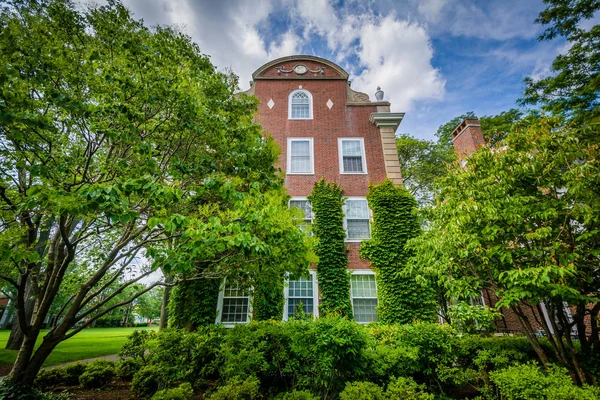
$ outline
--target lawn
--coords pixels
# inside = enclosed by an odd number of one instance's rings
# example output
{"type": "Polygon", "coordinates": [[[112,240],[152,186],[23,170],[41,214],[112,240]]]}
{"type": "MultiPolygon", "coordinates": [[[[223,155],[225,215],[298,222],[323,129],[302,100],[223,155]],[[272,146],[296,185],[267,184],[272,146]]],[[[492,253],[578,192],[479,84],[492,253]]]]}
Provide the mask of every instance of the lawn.
{"type": "MultiPolygon", "coordinates": [[[[59,344],[45,362],[43,366],[49,366],[67,362],[107,355],[118,353],[121,347],[125,342],[127,338],[134,330],[157,329],[157,327],[143,328],[94,328],[86,329],[69,339],[59,344]]],[[[10,333],[10,330],[0,330],[0,366],[12,365],[17,355],[17,351],[9,350],[4,349],[10,333]]],[[[43,336],[46,331],[42,331],[37,343],[41,343],[43,336]]]]}

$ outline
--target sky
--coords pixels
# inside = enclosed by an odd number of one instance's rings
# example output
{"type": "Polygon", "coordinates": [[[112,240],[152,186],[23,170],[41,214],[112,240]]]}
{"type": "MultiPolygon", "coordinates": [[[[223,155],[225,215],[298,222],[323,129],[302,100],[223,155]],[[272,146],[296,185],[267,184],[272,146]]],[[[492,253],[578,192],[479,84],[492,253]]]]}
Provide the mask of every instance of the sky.
{"type": "Polygon", "coordinates": [[[385,93],[385,99],[392,103],[391,111],[407,113],[397,133],[406,133],[419,138],[433,140],[439,126],[468,111],[473,111],[477,116],[494,115],[514,107],[524,88],[523,79],[529,77],[539,78],[549,74],[552,60],[567,48],[564,41],[538,42],[537,37],[544,28],[533,22],[544,7],[543,0],[244,0],[123,0],[137,18],[149,25],[176,25],[191,37],[220,70],[231,70],[239,76],[240,90],[248,89],[252,73],[265,63],[279,57],[296,54],[314,55],[331,60],[349,72],[353,89],[369,94],[372,100],[378,85],[385,93]]]}

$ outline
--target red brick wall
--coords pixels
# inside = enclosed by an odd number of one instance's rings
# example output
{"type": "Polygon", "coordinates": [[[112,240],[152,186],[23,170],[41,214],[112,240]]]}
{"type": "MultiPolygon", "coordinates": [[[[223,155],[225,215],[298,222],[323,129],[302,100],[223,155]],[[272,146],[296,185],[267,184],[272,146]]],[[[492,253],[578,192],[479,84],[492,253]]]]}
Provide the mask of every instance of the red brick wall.
{"type": "MultiPolygon", "coordinates": [[[[285,182],[288,192],[292,196],[308,196],[312,191],[314,183],[324,177],[327,181],[339,183],[345,196],[367,196],[369,182],[378,183],[384,181],[386,176],[382,145],[378,128],[369,122],[370,113],[376,112],[376,106],[346,106],[346,89],[347,81],[340,79],[311,79],[311,73],[307,73],[306,79],[259,79],[255,81],[254,94],[260,101],[259,110],[256,120],[266,132],[270,133],[282,149],[278,166],[286,172],[287,137],[312,137],[314,145],[314,175],[286,175],[285,182]],[[341,137],[364,138],[367,174],[339,174],[338,140],[341,137]],[[313,120],[288,120],[288,98],[290,93],[300,86],[311,93],[313,98],[313,120]],[[326,105],[329,99],[334,103],[330,110],[326,105]],[[272,98],[274,105],[271,110],[267,104],[272,98]]],[[[360,260],[358,249],[361,243],[348,243],[349,269],[362,269],[369,268],[368,261],[360,260]]],[[[275,68],[271,68],[260,76],[276,76],[275,68]]],[[[302,63],[313,70],[319,64],[307,62],[302,63]]],[[[325,74],[337,74],[332,69],[325,67],[325,74]]],[[[288,70],[297,63],[292,62],[284,65],[288,70]]]]}

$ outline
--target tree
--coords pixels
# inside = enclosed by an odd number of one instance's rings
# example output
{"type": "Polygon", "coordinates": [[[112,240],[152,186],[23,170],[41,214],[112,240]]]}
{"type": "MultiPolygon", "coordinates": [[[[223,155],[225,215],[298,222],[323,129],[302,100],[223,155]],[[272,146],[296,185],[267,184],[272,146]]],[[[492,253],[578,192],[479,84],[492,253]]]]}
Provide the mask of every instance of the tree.
{"type": "Polygon", "coordinates": [[[310,247],[287,209],[283,182],[273,165],[279,153],[273,140],[263,136],[260,127],[252,122],[257,100],[244,95],[235,96],[236,77],[219,73],[188,37],[168,27],[149,28],[131,18],[129,11],[118,1],[81,10],[64,0],[41,1],[11,1],[0,9],[0,56],[3,62],[0,78],[0,277],[16,289],[18,323],[25,336],[7,384],[29,388],[44,361],[56,346],[105,315],[166,282],[155,283],[118,302],[112,301],[159,267],[168,275],[193,279],[220,279],[232,276],[250,286],[264,271],[272,275],[305,271],[310,262],[310,247]],[[34,349],[42,326],[72,267],[86,263],[92,272],[60,308],[57,323],[34,349]],[[25,312],[29,287],[33,293],[33,314],[25,312]],[[135,277],[124,274],[127,268],[135,266],[135,277]]]}
{"type": "Polygon", "coordinates": [[[160,316],[161,306],[162,301],[164,293],[164,287],[158,287],[137,298],[135,301],[135,311],[140,317],[144,318],[148,321],[154,320],[160,316]]]}
{"type": "Polygon", "coordinates": [[[544,0],[548,7],[542,12],[535,22],[548,26],[538,40],[548,41],[560,36],[566,38],[568,45],[567,52],[556,57],[552,64],[551,71],[555,74],[536,80],[532,78],[525,78],[526,87],[523,98],[519,101],[523,104],[541,105],[544,110],[573,120],[578,123],[600,118],[599,98],[600,92],[600,25],[596,25],[586,31],[580,24],[581,20],[589,19],[595,16],[600,8],[600,0],[544,0]]]}
{"type": "Polygon", "coordinates": [[[416,252],[412,267],[428,277],[435,276],[451,297],[459,300],[478,295],[481,289],[490,289],[498,298],[497,306],[514,310],[524,331],[544,366],[554,359],[570,370],[575,378],[582,383],[593,381],[584,368],[593,366],[600,352],[600,332],[598,328],[600,280],[600,149],[595,141],[581,140],[589,135],[588,128],[575,129],[560,125],[557,119],[544,119],[533,125],[511,131],[495,150],[485,146],[467,159],[466,167],[453,169],[441,181],[440,197],[436,205],[427,211],[428,228],[425,234],[409,243],[416,252]],[[537,322],[542,326],[551,350],[541,345],[534,326],[537,322]],[[572,328],[577,331],[581,349],[580,353],[571,336],[572,328]],[[565,303],[573,309],[572,320],[565,310],[565,303]],[[544,316],[544,306],[548,312],[550,322],[536,316],[544,316]],[[592,332],[586,332],[586,321],[590,321],[592,332]]]}

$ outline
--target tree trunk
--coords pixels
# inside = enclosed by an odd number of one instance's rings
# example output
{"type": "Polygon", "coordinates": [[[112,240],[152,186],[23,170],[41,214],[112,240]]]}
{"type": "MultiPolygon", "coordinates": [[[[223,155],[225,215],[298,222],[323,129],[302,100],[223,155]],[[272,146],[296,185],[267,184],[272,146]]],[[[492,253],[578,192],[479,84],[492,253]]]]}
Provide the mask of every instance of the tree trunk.
{"type": "MultiPolygon", "coordinates": [[[[161,305],[159,331],[163,330],[167,327],[168,323],[168,305],[170,297],[171,286],[165,286],[164,293],[161,305]]],[[[171,283],[174,278],[169,277],[165,278],[167,283],[171,283]]]]}
{"type": "Polygon", "coordinates": [[[25,337],[25,338],[9,376],[10,380],[19,385],[32,386],[38,373],[42,367],[44,362],[60,341],[55,340],[47,336],[35,352],[33,352],[36,341],[39,335],[39,331],[36,331],[25,337]]]}
{"type": "MultiPolygon", "coordinates": [[[[12,350],[19,350],[23,343],[24,335],[19,325],[19,319],[15,318],[8,340],[6,344],[5,349],[12,350]]],[[[33,291],[29,282],[28,281],[26,290],[25,303],[25,309],[26,319],[29,323],[31,321],[31,317],[33,313],[34,304],[34,300],[32,299],[33,291]]]]}

